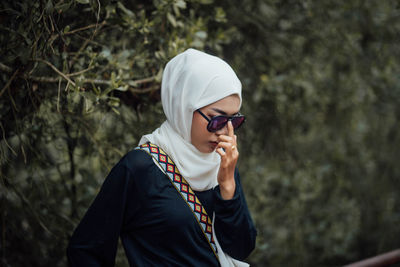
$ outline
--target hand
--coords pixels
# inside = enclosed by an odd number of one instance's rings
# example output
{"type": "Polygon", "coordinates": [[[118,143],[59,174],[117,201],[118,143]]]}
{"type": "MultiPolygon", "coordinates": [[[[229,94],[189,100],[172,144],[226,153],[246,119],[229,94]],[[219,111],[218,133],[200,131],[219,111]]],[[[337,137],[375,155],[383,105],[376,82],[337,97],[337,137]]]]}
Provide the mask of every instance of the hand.
{"type": "Polygon", "coordinates": [[[230,120],[227,125],[228,127],[228,135],[220,135],[218,138],[218,143],[216,151],[221,157],[221,161],[220,166],[217,177],[220,188],[221,195],[223,199],[227,200],[233,198],[235,191],[236,186],[234,176],[235,168],[239,155],[237,148],[237,137],[234,133],[234,129],[230,120]]]}

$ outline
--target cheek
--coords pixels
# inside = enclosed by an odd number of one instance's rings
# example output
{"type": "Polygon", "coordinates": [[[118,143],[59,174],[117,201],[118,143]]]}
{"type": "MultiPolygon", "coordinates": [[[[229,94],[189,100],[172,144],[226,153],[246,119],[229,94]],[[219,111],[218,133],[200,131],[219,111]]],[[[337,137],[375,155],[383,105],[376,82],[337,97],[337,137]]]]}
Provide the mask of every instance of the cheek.
{"type": "Polygon", "coordinates": [[[208,130],[206,129],[207,125],[207,121],[203,118],[196,115],[199,115],[195,113],[192,120],[191,135],[191,142],[194,146],[195,145],[201,142],[202,142],[203,139],[207,139],[207,138],[209,134],[208,130]]]}

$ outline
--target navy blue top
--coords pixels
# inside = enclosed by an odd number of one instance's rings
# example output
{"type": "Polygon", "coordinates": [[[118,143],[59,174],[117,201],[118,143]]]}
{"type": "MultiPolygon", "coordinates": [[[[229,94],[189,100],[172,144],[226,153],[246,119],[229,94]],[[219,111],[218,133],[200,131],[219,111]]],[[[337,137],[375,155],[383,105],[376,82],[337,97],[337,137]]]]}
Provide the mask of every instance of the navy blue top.
{"type": "MultiPolygon", "coordinates": [[[[105,180],[99,193],[71,237],[67,252],[69,266],[114,266],[119,236],[122,241],[126,255],[131,266],[219,266],[218,261],[213,253],[192,212],[178,192],[165,175],[156,165],[149,154],[141,150],[133,150],[124,156],[113,168],[105,180]]],[[[255,247],[256,231],[248,210],[240,182],[239,173],[235,170],[236,191],[232,200],[223,200],[218,188],[195,193],[210,216],[215,212],[215,228],[218,240],[223,250],[232,257],[241,260],[246,258],[255,247]]]]}

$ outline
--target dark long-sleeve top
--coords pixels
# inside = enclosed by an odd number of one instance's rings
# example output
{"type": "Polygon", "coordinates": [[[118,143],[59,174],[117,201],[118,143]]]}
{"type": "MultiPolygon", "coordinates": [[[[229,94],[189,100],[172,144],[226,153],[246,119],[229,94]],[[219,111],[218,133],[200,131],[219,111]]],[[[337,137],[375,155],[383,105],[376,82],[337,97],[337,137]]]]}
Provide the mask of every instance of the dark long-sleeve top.
{"type": "MultiPolygon", "coordinates": [[[[105,180],[97,196],[71,237],[67,252],[69,266],[114,266],[118,240],[120,236],[130,266],[219,266],[218,260],[213,253],[198,223],[189,207],[166,176],[153,161],[150,155],[141,150],[132,150],[121,159],[113,168],[105,180]]],[[[236,190],[234,196],[230,201],[222,199],[218,187],[200,192],[195,192],[210,217],[215,212],[215,228],[218,240],[223,250],[232,257],[241,260],[246,258],[255,247],[256,230],[250,216],[240,182],[239,172],[235,171],[236,190]]]]}

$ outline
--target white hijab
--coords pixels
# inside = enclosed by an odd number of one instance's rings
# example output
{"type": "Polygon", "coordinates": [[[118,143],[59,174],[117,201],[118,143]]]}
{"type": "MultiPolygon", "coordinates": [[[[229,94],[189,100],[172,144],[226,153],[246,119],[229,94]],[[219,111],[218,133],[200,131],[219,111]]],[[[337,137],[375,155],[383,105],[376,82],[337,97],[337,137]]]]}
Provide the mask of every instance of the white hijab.
{"type": "Polygon", "coordinates": [[[217,185],[217,178],[220,162],[220,157],[215,151],[211,153],[203,153],[197,150],[191,143],[191,129],[193,113],[198,109],[213,103],[232,94],[237,94],[241,100],[241,83],[233,70],[226,62],[219,58],[194,49],[189,49],[184,52],[176,56],[168,62],[164,71],[163,76],[161,90],[161,98],[164,112],[167,118],[165,122],[151,134],[143,136],[139,142],[140,145],[149,141],[161,147],[174,161],[183,177],[187,180],[193,190],[202,191],[210,189],[217,185]]]}

